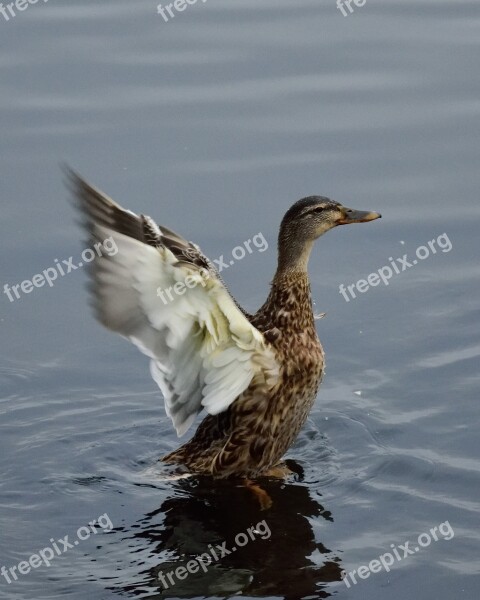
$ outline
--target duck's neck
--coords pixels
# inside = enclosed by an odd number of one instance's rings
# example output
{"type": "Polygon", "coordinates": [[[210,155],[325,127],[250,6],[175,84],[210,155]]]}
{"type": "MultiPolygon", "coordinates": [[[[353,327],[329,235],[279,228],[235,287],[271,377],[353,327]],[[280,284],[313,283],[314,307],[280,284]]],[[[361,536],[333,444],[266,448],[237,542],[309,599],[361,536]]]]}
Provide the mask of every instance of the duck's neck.
{"type": "Polygon", "coordinates": [[[304,331],[315,328],[313,312],[309,277],[306,269],[288,270],[278,269],[273,280],[270,293],[264,307],[265,312],[269,315],[270,320],[273,325],[281,330],[304,331]]]}
{"type": "Polygon", "coordinates": [[[278,244],[278,266],[275,279],[280,278],[292,273],[302,273],[308,277],[307,270],[308,263],[314,242],[309,240],[307,241],[285,235],[283,237],[281,231],[278,244]]]}
{"type": "Polygon", "coordinates": [[[270,327],[275,327],[281,330],[300,331],[315,330],[309,277],[307,270],[308,261],[313,245],[313,241],[307,241],[303,240],[293,232],[281,228],[278,243],[278,266],[271,287],[269,296],[259,312],[266,321],[265,326],[270,327]]]}

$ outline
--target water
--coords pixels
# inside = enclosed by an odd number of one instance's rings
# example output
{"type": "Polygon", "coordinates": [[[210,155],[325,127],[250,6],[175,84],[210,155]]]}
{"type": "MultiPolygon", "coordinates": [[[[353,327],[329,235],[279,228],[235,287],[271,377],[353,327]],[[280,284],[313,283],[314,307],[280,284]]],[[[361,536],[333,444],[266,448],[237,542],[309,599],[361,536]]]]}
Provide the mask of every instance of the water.
{"type": "Polygon", "coordinates": [[[270,245],[267,251],[251,253],[222,274],[243,306],[254,311],[264,300],[275,265],[275,239],[281,215],[294,200],[312,193],[328,195],[354,208],[382,211],[382,221],[334,230],[317,242],[310,267],[316,310],[328,313],[317,325],[327,356],[327,374],[311,417],[288,457],[297,476],[290,482],[264,484],[275,504],[261,513],[246,489],[201,479],[161,481],[155,460],[177,445],[145,360],[133,347],[101,328],[91,317],[81,268],[12,302],[1,293],[0,564],[9,568],[65,537],[80,543],[10,583],[0,574],[0,599],[214,597],[401,599],[405,597],[472,600],[478,597],[479,573],[479,312],[478,179],[480,15],[477,2],[371,0],[344,18],[332,0],[198,2],[165,23],[152,0],[52,1],[31,5],[8,21],[1,17],[0,83],[2,224],[1,284],[15,285],[73,255],[76,261],[84,247],[63,187],[58,163],[66,161],[124,205],[150,215],[199,243],[209,256],[218,257],[261,231],[270,245]],[[264,521],[271,532],[166,589],[158,578],[225,541],[230,549],[237,535],[264,521]],[[397,549],[391,568],[343,582],[340,576],[397,549]],[[390,265],[392,278],[346,298],[338,291],[390,265]],[[78,528],[102,516],[104,527],[84,540],[75,539],[78,528]],[[419,246],[426,246],[413,266],[394,274],[391,258],[401,271],[404,254],[411,263],[419,246]],[[418,535],[429,534],[431,543],[420,549],[418,535]],[[405,542],[420,550],[403,558],[405,542]],[[427,244],[438,239],[435,255],[427,244]]]}

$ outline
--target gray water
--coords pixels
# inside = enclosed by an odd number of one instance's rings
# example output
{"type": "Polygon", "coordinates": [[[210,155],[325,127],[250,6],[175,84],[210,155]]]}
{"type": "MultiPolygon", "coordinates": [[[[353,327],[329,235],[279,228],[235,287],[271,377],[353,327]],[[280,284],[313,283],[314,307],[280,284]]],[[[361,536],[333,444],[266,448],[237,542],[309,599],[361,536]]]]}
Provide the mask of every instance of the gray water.
{"type": "Polygon", "coordinates": [[[318,241],[309,267],[317,312],[327,312],[317,327],[327,355],[327,373],[310,419],[287,457],[297,477],[285,483],[265,482],[274,507],[262,513],[246,489],[203,479],[164,481],[158,476],[157,458],[177,445],[145,358],[122,339],[101,328],[91,316],[82,268],[10,301],[0,293],[1,358],[0,375],[0,567],[12,568],[65,536],[80,543],[10,582],[0,574],[1,599],[225,597],[476,600],[479,586],[479,282],[479,78],[480,12],[478,2],[451,0],[368,0],[345,18],[332,0],[210,0],[191,5],[166,22],[157,12],[155,0],[52,0],[28,6],[7,20],[0,15],[1,287],[17,285],[72,255],[76,264],[84,247],[58,167],[64,160],[126,207],[151,216],[197,242],[210,257],[230,256],[234,247],[262,232],[269,249],[250,253],[222,274],[241,304],[252,312],[264,301],[276,262],[275,240],[281,215],[298,197],[324,194],[355,208],[381,211],[383,220],[334,230],[318,241]],[[165,589],[158,577],[218,544],[232,548],[236,535],[265,520],[270,533],[165,589]],[[351,572],[397,550],[390,568],[341,581],[342,571],[351,572]],[[376,283],[354,297],[339,290],[369,276],[376,283]],[[76,531],[101,515],[103,527],[79,542],[76,531]],[[385,283],[371,275],[384,268],[385,283]],[[414,552],[403,558],[406,541],[414,552]]]}

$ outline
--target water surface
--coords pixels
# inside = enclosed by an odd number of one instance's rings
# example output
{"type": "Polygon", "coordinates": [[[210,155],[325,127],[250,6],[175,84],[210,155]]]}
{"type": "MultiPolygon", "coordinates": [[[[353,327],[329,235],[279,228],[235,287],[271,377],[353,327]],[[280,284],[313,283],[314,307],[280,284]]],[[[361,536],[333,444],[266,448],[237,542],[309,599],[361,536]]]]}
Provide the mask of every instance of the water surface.
{"type": "Polygon", "coordinates": [[[68,534],[74,541],[78,528],[106,513],[112,524],[10,584],[0,574],[0,598],[21,600],[185,597],[342,598],[378,600],[477,598],[479,582],[479,335],[479,63],[480,15],[476,1],[371,0],[344,18],[333,0],[239,0],[199,2],[165,23],[152,0],[72,0],[33,4],[7,22],[1,17],[0,83],[2,226],[1,284],[16,285],[71,255],[77,260],[83,248],[58,165],[65,160],[125,206],[152,216],[200,244],[209,257],[218,257],[261,231],[269,249],[246,256],[222,274],[244,308],[254,310],[264,301],[276,262],[275,241],[281,215],[295,199],[312,194],[328,195],[352,207],[381,211],[383,221],[332,231],[318,242],[309,265],[317,311],[327,313],[317,326],[327,354],[327,373],[311,417],[288,456],[297,475],[290,482],[264,484],[275,504],[262,513],[244,488],[202,480],[161,481],[155,460],[178,444],[164,413],[161,397],[148,373],[147,361],[131,345],[102,329],[90,315],[82,268],[11,302],[1,293],[0,440],[0,565],[9,568],[68,534]],[[271,533],[165,590],[158,577],[219,543],[231,547],[236,535],[265,520],[271,533]],[[363,566],[447,521],[455,531],[384,570],[347,587],[340,575],[363,566]],[[339,292],[400,258],[415,259],[415,250],[442,235],[450,242],[387,281],[347,299],[339,292]]]}

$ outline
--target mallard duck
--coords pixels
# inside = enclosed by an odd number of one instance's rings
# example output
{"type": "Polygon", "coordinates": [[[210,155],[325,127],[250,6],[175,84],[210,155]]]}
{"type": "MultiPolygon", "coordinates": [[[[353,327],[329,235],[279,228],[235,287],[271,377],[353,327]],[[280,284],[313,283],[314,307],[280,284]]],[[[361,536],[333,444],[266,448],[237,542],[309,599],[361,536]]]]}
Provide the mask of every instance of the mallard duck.
{"type": "Polygon", "coordinates": [[[313,405],[324,371],[324,353],[316,332],[307,266],[315,240],[335,226],[372,221],[381,217],[379,213],[353,210],[324,196],[311,196],[297,201],[286,213],[281,223],[278,240],[278,265],[267,300],[254,315],[246,313],[233,298],[216,269],[196,244],[145,216],[126,210],[70,170],[68,176],[76,206],[80,209],[91,247],[99,254],[90,267],[91,289],[96,317],[103,325],[127,338],[149,357],[151,374],[163,394],[166,412],[179,436],[184,435],[202,409],[207,413],[190,440],[162,458],[163,462],[181,465],[191,473],[206,474],[221,478],[234,476],[250,480],[266,475],[278,475],[283,472],[282,457],[295,440],[313,405]],[[179,290],[168,304],[159,297],[160,291],[168,289],[179,290]],[[115,247],[115,252],[100,252],[107,242],[109,248],[115,247]]]}

